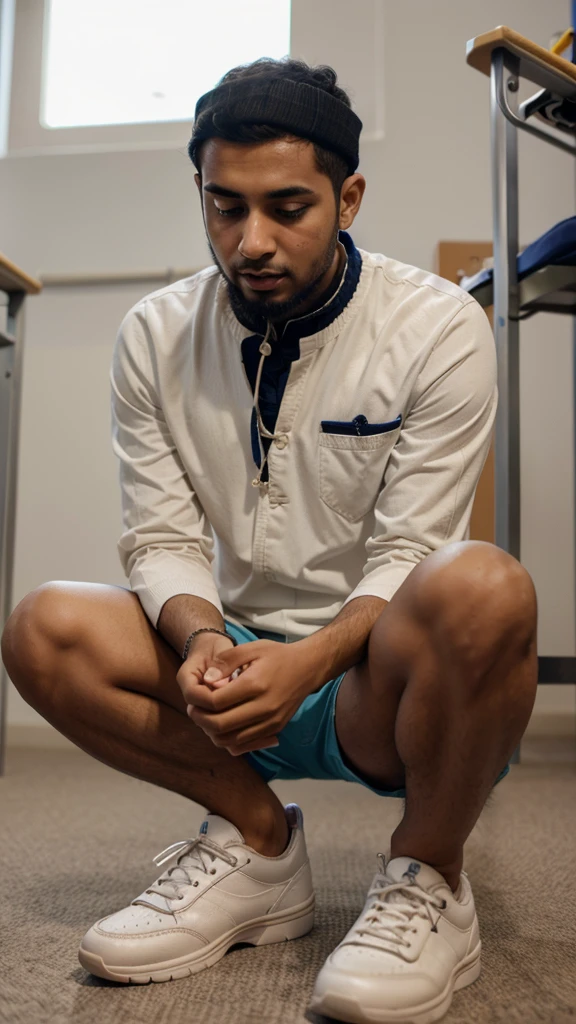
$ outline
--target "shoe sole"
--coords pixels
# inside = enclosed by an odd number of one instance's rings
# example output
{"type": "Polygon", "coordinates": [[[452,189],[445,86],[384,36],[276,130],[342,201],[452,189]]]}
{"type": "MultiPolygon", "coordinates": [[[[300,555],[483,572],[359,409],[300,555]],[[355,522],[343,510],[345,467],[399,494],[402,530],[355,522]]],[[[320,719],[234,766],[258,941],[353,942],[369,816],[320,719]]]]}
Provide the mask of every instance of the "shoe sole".
{"type": "Polygon", "coordinates": [[[453,993],[475,982],[481,973],[481,943],[455,969],[445,989],[439,996],[425,1004],[415,1007],[396,1010],[362,1005],[355,999],[329,990],[320,997],[312,997],[309,1007],[310,1011],[354,1024],[434,1024],[446,1014],[451,1005],[453,993]]]}
{"type": "Polygon", "coordinates": [[[152,982],[164,982],[192,975],[212,966],[222,958],[230,947],[237,943],[244,942],[256,946],[299,938],[311,931],[314,924],[314,912],[315,898],[313,894],[305,903],[284,912],[263,916],[238,926],[202,949],[190,955],[159,963],[137,966],[107,965],[100,956],[85,949],[81,945],[78,952],[79,961],[88,972],[102,978],[123,983],[146,984],[152,982]]]}

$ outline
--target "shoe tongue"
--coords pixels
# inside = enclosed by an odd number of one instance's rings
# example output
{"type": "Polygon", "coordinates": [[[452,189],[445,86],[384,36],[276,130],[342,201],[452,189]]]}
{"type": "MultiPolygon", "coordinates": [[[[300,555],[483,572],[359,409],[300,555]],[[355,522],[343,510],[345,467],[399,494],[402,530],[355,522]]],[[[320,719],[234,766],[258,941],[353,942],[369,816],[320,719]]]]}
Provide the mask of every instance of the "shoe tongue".
{"type": "Polygon", "coordinates": [[[208,813],[199,830],[199,837],[205,836],[209,838],[219,845],[224,846],[228,842],[244,844],[244,838],[237,828],[230,822],[219,815],[208,812],[208,813]]]}
{"type": "Polygon", "coordinates": [[[404,857],[396,857],[386,863],[386,876],[395,882],[404,882],[408,885],[415,883],[421,888],[427,891],[435,890],[439,886],[448,887],[448,883],[444,877],[431,866],[414,858],[404,857]]]}

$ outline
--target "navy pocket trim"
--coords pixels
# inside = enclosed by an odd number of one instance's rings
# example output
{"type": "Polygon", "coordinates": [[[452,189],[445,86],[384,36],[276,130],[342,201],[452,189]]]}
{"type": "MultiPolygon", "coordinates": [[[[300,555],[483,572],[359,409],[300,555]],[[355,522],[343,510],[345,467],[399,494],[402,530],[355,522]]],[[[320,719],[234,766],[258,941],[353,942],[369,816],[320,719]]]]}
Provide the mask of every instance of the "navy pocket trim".
{"type": "Polygon", "coordinates": [[[351,421],[321,421],[321,426],[322,432],[334,434],[365,436],[373,435],[391,431],[399,427],[402,421],[402,415],[400,415],[394,420],[382,423],[372,424],[368,423],[367,419],[364,415],[360,414],[351,421]]]}

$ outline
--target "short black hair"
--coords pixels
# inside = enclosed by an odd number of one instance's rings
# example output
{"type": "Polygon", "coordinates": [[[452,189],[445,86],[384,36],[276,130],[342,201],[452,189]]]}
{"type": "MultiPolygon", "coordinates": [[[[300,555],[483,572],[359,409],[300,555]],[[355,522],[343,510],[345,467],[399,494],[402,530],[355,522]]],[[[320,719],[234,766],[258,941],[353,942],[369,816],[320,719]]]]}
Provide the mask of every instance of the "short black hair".
{"type": "MultiPolygon", "coordinates": [[[[311,66],[303,61],[286,57],[281,59],[261,58],[249,64],[237,66],[226,73],[219,81],[218,85],[241,79],[258,79],[264,82],[284,78],[297,82],[302,82],[323,89],[351,108],[351,101],[346,92],[336,84],[337,74],[332,67],[325,65],[311,66]]],[[[286,138],[293,134],[277,126],[262,124],[239,123],[226,116],[226,107],[217,105],[201,115],[199,120],[205,117],[210,119],[210,136],[234,142],[263,142],[274,139],[286,138]]],[[[330,178],[337,204],[339,202],[342,185],[351,172],[344,157],[313,142],[317,170],[330,178]]],[[[188,146],[188,155],[200,174],[200,151],[205,138],[197,143],[193,135],[188,146]]]]}

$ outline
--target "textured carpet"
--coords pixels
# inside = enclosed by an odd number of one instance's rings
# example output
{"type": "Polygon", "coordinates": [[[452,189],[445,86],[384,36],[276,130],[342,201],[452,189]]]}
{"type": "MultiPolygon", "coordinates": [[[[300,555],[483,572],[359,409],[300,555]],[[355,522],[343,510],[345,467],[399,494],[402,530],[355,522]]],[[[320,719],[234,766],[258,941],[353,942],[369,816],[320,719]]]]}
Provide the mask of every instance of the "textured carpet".
{"type": "MultiPolygon", "coordinates": [[[[75,957],[79,940],[94,920],[129,903],[159,873],[150,859],[168,844],[195,833],[203,817],[202,807],[111,770],[79,751],[9,749],[6,776],[0,780],[0,819],[2,826],[0,889],[0,1021],[12,1024],[284,1024],[326,1022],[305,1009],[318,969],[359,913],[377,863],[375,853],[383,849],[402,812],[402,801],[381,799],[358,785],[341,782],[280,782],[273,786],[284,803],[294,799],[302,807],[317,896],[317,914],[314,932],[296,941],[262,947],[236,947],[212,968],[196,976],[163,984],[133,987],[97,980],[83,970],[75,957]]],[[[474,889],[483,941],[483,972],[476,984],[456,994],[445,1024],[576,1024],[576,768],[568,755],[549,764],[535,756],[530,764],[517,765],[495,791],[466,847],[466,866],[474,889]]]]}

